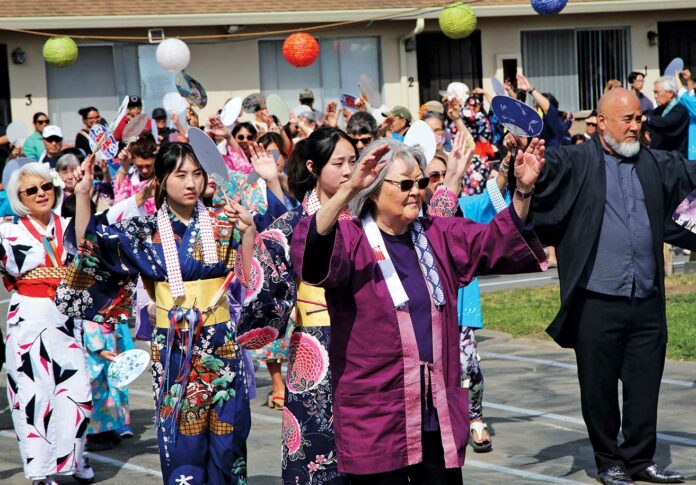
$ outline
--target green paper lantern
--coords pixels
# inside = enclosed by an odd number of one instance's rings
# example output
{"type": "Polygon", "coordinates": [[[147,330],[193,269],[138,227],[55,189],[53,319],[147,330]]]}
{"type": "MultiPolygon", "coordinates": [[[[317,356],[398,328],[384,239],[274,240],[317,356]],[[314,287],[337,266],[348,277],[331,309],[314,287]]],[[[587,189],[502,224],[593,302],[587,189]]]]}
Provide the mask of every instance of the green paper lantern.
{"type": "Polygon", "coordinates": [[[448,37],[452,39],[461,39],[466,38],[472,34],[476,29],[477,25],[477,19],[475,13],[472,8],[468,5],[459,2],[444,8],[439,17],[439,25],[442,32],[448,37]]]}
{"type": "Polygon", "coordinates": [[[64,36],[62,37],[53,37],[47,40],[43,48],[43,56],[46,62],[57,67],[67,67],[73,63],[74,63],[78,56],[78,46],[70,37],[64,36]]]}

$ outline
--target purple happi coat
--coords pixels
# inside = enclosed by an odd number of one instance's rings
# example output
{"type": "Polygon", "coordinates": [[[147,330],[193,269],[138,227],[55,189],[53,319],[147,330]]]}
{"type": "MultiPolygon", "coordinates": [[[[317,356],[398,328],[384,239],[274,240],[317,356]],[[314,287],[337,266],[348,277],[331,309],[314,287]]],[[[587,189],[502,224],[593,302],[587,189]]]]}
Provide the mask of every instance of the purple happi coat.
{"type": "Polygon", "coordinates": [[[375,474],[402,468],[422,462],[421,366],[428,366],[435,408],[437,412],[447,468],[462,467],[469,434],[468,411],[468,389],[461,387],[459,359],[459,330],[457,322],[457,290],[478,275],[528,272],[544,270],[546,266],[543,248],[533,232],[524,226],[511,208],[502,212],[489,224],[477,224],[463,218],[421,218],[436,263],[447,302],[440,310],[431,302],[433,349],[434,362],[430,364],[420,361],[415,334],[408,310],[396,310],[370,244],[358,220],[338,222],[334,232],[326,236],[317,235],[313,217],[306,217],[295,229],[290,254],[297,273],[308,283],[325,288],[332,335],[329,352],[334,392],[334,423],[340,471],[351,474],[375,474]],[[319,246],[328,247],[333,249],[322,258],[319,246]]]}

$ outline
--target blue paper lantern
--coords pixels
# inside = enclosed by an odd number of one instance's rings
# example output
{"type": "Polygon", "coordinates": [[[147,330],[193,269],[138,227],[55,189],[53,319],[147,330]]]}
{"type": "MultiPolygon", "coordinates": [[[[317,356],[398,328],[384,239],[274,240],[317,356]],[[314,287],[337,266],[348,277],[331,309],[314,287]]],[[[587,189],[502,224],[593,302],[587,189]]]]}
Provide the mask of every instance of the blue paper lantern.
{"type": "Polygon", "coordinates": [[[566,5],[569,0],[531,0],[531,5],[534,10],[540,15],[544,16],[548,16],[555,15],[561,12],[566,5]]]}

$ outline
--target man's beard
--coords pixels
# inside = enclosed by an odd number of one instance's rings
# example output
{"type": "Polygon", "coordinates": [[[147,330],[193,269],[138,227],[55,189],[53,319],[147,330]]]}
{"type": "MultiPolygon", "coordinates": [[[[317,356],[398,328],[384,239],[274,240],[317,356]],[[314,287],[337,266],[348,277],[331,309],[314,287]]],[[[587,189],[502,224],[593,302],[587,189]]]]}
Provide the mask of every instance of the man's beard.
{"type": "Polygon", "coordinates": [[[641,146],[638,141],[628,142],[619,142],[612,137],[608,133],[604,133],[603,138],[605,142],[613,151],[619,155],[624,158],[631,158],[635,156],[639,153],[641,146]]]}

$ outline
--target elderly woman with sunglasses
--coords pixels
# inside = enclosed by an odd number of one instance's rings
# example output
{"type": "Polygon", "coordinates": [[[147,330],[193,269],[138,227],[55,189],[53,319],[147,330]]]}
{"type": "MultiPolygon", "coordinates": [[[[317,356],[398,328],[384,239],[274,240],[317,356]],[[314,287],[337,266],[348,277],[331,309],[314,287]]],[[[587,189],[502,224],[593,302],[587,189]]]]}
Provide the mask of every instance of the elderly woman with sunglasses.
{"type": "Polygon", "coordinates": [[[329,355],[334,393],[334,418],[339,470],[348,474],[352,484],[409,483],[462,483],[461,473],[468,436],[468,389],[462,387],[459,359],[459,332],[457,322],[457,290],[479,274],[538,271],[544,268],[544,251],[531,229],[525,225],[532,189],[543,165],[544,144],[535,140],[524,153],[520,151],[514,166],[518,190],[511,208],[500,213],[486,226],[462,218],[418,217],[428,179],[423,175],[424,153],[394,141],[376,141],[360,158],[350,179],[311,217],[304,219],[295,230],[290,255],[296,272],[306,283],[324,287],[331,321],[332,340],[329,355]],[[350,205],[354,220],[339,220],[340,212],[350,205]]]}
{"type": "Polygon", "coordinates": [[[7,345],[6,350],[8,399],[15,431],[17,435],[26,478],[37,483],[54,484],[52,476],[71,475],[80,482],[92,482],[94,473],[82,456],[86,431],[92,412],[91,388],[81,341],[81,331],[77,323],[59,312],[53,301],[69,257],[62,238],[69,221],[52,212],[62,200],[62,190],[54,185],[49,166],[38,163],[28,163],[12,173],[6,189],[12,209],[19,217],[17,224],[0,224],[0,267],[7,289],[13,290],[7,316],[7,345]]]}

